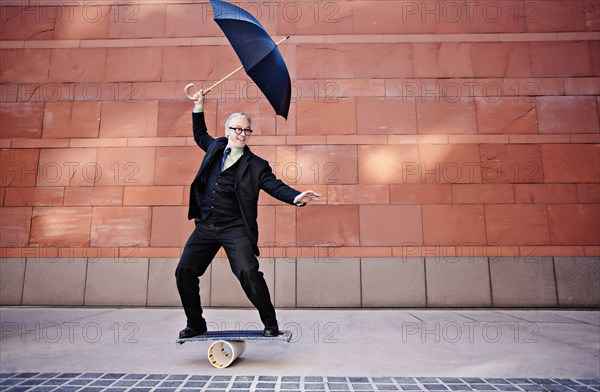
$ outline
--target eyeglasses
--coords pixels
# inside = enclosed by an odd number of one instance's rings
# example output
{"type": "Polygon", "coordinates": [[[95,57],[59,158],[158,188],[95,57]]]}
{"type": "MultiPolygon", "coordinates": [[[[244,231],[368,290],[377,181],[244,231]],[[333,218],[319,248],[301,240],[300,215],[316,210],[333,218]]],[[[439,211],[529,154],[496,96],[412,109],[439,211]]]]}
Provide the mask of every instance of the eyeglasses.
{"type": "Polygon", "coordinates": [[[245,136],[248,136],[252,134],[253,130],[249,128],[244,129],[239,127],[229,127],[229,129],[234,130],[234,132],[238,135],[239,135],[243,132],[245,136]]]}

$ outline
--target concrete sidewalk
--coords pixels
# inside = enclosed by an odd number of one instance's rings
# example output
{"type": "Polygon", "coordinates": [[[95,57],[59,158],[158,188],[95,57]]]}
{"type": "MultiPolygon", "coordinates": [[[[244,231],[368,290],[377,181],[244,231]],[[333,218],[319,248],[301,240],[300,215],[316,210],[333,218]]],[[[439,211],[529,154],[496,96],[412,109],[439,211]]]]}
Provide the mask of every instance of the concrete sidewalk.
{"type": "MultiPolygon", "coordinates": [[[[0,307],[1,329],[0,369],[4,382],[20,373],[77,374],[96,374],[100,378],[110,374],[147,374],[246,377],[252,376],[273,377],[280,382],[287,377],[306,379],[346,379],[367,377],[371,384],[378,378],[416,377],[416,383],[422,378],[446,378],[531,379],[569,379],[588,380],[577,384],[581,389],[564,386],[565,390],[599,390],[600,368],[600,312],[568,310],[432,310],[428,309],[392,310],[344,309],[277,310],[281,328],[294,331],[291,343],[271,342],[249,342],[242,357],[226,369],[216,369],[207,360],[208,343],[189,343],[179,346],[174,343],[178,332],[185,324],[183,310],[170,308],[152,309],[0,307]]],[[[252,309],[211,309],[204,311],[210,329],[261,329],[257,312],[252,309]]],[[[401,388],[395,380],[391,385],[401,388]]]]}

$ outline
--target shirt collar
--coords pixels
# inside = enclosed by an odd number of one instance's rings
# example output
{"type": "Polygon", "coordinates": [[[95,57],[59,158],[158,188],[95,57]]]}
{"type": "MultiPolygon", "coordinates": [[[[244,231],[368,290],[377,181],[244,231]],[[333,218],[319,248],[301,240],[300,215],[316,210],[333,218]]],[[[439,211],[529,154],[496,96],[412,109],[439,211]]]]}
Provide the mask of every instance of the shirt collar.
{"type": "Polygon", "coordinates": [[[244,151],[244,147],[240,148],[236,147],[232,147],[228,146],[226,147],[231,149],[230,155],[233,156],[235,156],[242,155],[244,151]]]}
{"type": "Polygon", "coordinates": [[[234,162],[241,158],[242,157],[244,152],[244,148],[240,148],[227,146],[226,148],[230,148],[231,150],[229,154],[228,153],[227,161],[234,162]]]}

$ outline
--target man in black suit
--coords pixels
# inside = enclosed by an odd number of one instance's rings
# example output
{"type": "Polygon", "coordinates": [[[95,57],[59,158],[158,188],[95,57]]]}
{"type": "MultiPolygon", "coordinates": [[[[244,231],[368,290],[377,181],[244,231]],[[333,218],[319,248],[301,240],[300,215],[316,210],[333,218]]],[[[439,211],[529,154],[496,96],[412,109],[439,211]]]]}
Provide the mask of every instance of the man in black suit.
{"type": "Polygon", "coordinates": [[[179,334],[180,338],[192,337],[206,332],[207,326],[202,314],[199,285],[199,278],[205,272],[221,246],[225,249],[232,269],[249,299],[257,309],[265,328],[263,332],[264,336],[276,336],[279,332],[275,311],[263,274],[259,269],[257,210],[259,193],[261,189],[281,201],[299,206],[305,205],[308,201],[317,199],[320,195],[312,191],[299,192],[276,178],[268,162],[252,153],[246,145],[252,132],[250,117],[243,113],[233,113],[226,122],[225,137],[214,138],[207,133],[203,109],[204,97],[201,90],[194,95],[195,103],[192,116],[194,139],[205,155],[198,172],[191,186],[188,219],[195,219],[196,226],[185,246],[176,270],[177,286],[187,319],[187,326],[179,334]]]}

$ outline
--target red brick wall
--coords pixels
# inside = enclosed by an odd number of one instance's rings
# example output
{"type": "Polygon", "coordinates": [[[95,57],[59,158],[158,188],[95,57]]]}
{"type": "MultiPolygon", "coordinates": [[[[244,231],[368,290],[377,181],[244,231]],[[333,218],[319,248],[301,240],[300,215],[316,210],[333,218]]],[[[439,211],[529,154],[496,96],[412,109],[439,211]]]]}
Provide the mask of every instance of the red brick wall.
{"type": "MultiPolygon", "coordinates": [[[[270,161],[278,176],[301,190],[312,188],[324,195],[318,204],[297,210],[263,195],[259,208],[260,244],[274,257],[288,256],[291,246],[298,257],[309,257],[321,251],[314,246],[329,246],[338,257],[415,257],[445,254],[484,256],[600,256],[600,5],[594,0],[544,1],[501,0],[475,2],[417,1],[236,2],[259,18],[274,37],[293,35],[281,48],[293,81],[294,97],[287,122],[277,117],[247,77],[241,72],[209,96],[206,107],[209,130],[218,135],[229,112],[243,110],[255,118],[252,150],[270,161]]],[[[80,1],[2,1],[0,121],[1,129],[0,233],[3,257],[114,257],[177,258],[192,226],[186,219],[189,185],[203,156],[191,137],[191,104],[181,92],[189,81],[206,86],[235,69],[240,64],[213,19],[208,3],[157,1],[84,2],[80,1]]]]}

